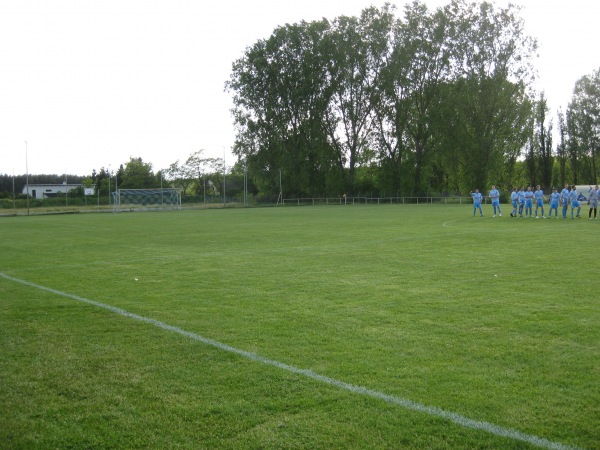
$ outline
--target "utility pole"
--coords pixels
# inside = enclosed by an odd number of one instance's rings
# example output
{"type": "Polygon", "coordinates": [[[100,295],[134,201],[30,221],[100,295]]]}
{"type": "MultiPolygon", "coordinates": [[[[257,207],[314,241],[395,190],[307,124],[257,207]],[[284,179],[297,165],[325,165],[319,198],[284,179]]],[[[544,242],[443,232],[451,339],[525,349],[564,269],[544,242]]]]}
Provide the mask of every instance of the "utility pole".
{"type": "Polygon", "coordinates": [[[29,193],[28,174],[28,150],[27,141],[25,141],[26,153],[26,189],[27,209],[27,215],[31,214],[30,213],[29,200],[29,193]]]}

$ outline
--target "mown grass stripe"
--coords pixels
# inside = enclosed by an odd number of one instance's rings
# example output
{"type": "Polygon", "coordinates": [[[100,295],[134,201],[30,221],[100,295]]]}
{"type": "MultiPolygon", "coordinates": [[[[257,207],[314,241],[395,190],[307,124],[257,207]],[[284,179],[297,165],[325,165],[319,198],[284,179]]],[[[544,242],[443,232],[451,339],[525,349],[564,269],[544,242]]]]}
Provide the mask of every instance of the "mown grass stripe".
{"type": "Polygon", "coordinates": [[[1,272],[0,276],[7,280],[101,308],[125,317],[140,321],[178,334],[221,350],[236,354],[253,361],[276,367],[289,372],[300,375],[358,394],[367,396],[400,406],[408,410],[423,413],[435,417],[439,417],[469,429],[481,430],[500,437],[504,437],[532,444],[543,448],[554,449],[575,449],[579,447],[569,446],[540,437],[515,430],[499,426],[489,422],[475,420],[453,412],[409,400],[348,383],[316,373],[310,370],[299,368],[249,352],[228,345],[185,330],[148,317],[141,316],[119,308],[89,299],[60,291],[25,280],[13,277],[1,272]]]}

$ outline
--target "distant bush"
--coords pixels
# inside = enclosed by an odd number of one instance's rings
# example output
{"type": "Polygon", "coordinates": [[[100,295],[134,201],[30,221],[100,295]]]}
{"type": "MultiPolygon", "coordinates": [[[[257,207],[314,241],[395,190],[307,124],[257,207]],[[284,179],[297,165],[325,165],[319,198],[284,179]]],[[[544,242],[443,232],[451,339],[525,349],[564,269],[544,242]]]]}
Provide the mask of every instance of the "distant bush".
{"type": "Polygon", "coordinates": [[[13,209],[14,207],[14,203],[12,199],[7,198],[4,198],[0,199],[0,209],[13,209]]]}

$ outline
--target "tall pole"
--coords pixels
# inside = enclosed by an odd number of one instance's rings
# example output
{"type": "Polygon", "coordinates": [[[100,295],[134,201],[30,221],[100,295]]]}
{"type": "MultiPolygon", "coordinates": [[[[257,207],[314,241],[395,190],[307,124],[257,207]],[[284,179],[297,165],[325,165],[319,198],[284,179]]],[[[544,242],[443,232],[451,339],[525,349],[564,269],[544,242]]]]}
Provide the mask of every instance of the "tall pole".
{"type": "Polygon", "coordinates": [[[13,181],[12,185],[13,191],[13,209],[16,215],[16,204],[15,187],[15,182],[14,167],[13,170],[13,181]]]}
{"type": "Polygon", "coordinates": [[[115,188],[116,194],[115,198],[114,211],[117,211],[120,201],[118,190],[118,171],[117,169],[115,176],[115,188]]]}
{"type": "Polygon", "coordinates": [[[110,167],[111,165],[109,163],[108,170],[108,204],[110,208],[111,202],[110,182],[111,175],[110,171],[110,167]]]}
{"type": "Polygon", "coordinates": [[[30,213],[29,204],[29,193],[28,174],[28,148],[27,141],[25,141],[26,153],[26,193],[27,211],[27,215],[31,214],[30,213]]]}
{"type": "Polygon", "coordinates": [[[244,162],[244,206],[247,207],[248,205],[248,187],[247,168],[247,158],[244,162]]]}
{"type": "Polygon", "coordinates": [[[282,178],[281,167],[279,170],[279,177],[280,191],[277,202],[277,205],[279,205],[279,201],[280,203],[280,200],[283,205],[282,190],[282,178]]]}

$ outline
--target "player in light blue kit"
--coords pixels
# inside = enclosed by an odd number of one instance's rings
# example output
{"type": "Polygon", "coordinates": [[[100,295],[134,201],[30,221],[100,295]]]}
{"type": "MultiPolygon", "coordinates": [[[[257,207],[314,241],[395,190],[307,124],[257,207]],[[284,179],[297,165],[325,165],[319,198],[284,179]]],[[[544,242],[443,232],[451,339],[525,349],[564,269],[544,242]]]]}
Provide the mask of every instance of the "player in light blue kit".
{"type": "Polygon", "coordinates": [[[571,218],[574,219],[574,211],[576,207],[577,209],[577,213],[576,217],[580,219],[580,210],[581,208],[580,203],[578,199],[579,198],[579,194],[576,189],[575,184],[574,186],[573,184],[572,189],[569,193],[569,202],[571,205],[571,218]]]}
{"type": "Polygon", "coordinates": [[[480,193],[478,189],[476,189],[475,192],[471,192],[471,195],[473,199],[473,216],[477,215],[476,214],[477,209],[479,209],[480,215],[481,216],[483,216],[481,203],[483,197],[481,193],[480,193]]]}
{"type": "Polygon", "coordinates": [[[562,213],[563,219],[567,219],[568,202],[570,190],[569,188],[569,184],[565,184],[565,186],[562,190],[560,194],[560,203],[562,206],[562,213]]]}
{"type": "Polygon", "coordinates": [[[522,217],[523,217],[523,210],[525,203],[525,193],[523,189],[523,187],[519,187],[518,195],[519,209],[519,216],[522,217]]]}
{"type": "Polygon", "coordinates": [[[537,189],[534,193],[534,197],[536,202],[536,207],[535,216],[537,220],[539,218],[538,213],[538,209],[541,208],[542,216],[545,220],[544,211],[544,200],[547,200],[542,189],[541,189],[540,185],[536,185],[537,189]]]}
{"type": "Polygon", "coordinates": [[[502,215],[500,207],[500,194],[495,185],[492,185],[492,188],[489,193],[489,197],[491,200],[493,208],[493,216],[496,217],[497,212],[500,217],[502,216],[502,215]]]}
{"type": "Polygon", "coordinates": [[[534,194],[531,187],[528,187],[526,192],[525,190],[525,217],[531,217],[533,216],[532,209],[534,194]]]}
{"type": "Polygon", "coordinates": [[[511,196],[511,200],[513,208],[512,212],[510,214],[511,217],[516,217],[519,199],[519,195],[518,194],[516,186],[512,191],[511,196]]]}
{"type": "Polygon", "coordinates": [[[549,214],[549,219],[552,215],[552,211],[554,210],[556,219],[558,219],[558,208],[560,199],[560,195],[555,187],[552,192],[549,196],[550,207],[549,214]]]}
{"type": "Polygon", "coordinates": [[[597,208],[599,200],[600,195],[599,186],[597,184],[593,189],[591,185],[590,187],[588,200],[589,208],[590,206],[589,213],[589,219],[592,220],[592,210],[594,214],[594,220],[598,219],[597,218],[597,208]]]}

